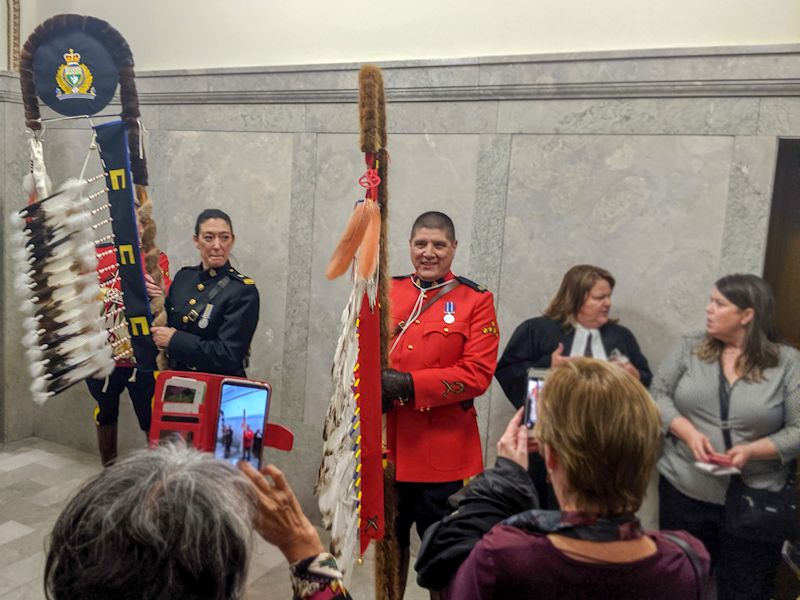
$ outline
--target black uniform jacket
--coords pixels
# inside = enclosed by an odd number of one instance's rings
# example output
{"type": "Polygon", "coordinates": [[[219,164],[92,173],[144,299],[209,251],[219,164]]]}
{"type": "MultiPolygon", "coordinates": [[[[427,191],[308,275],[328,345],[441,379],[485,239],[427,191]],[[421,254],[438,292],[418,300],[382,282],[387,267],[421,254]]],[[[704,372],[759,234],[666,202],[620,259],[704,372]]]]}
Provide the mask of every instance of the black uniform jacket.
{"type": "Polygon", "coordinates": [[[203,270],[202,265],[183,268],[175,275],[166,300],[168,325],[177,330],[171,339],[167,351],[170,368],[178,370],[194,370],[225,375],[244,376],[246,363],[252,338],[259,318],[259,295],[253,280],[240,273],[226,263],[222,268],[203,270]]]}
{"type": "MultiPolygon", "coordinates": [[[[562,342],[564,346],[563,356],[569,356],[575,333],[573,327],[566,331],[563,325],[552,319],[542,316],[525,321],[517,327],[507,345],[497,365],[495,377],[500,384],[509,400],[518,408],[522,405],[527,389],[527,372],[529,368],[551,368],[551,355],[562,342]]],[[[652,380],[652,373],[648,363],[631,331],[621,325],[610,322],[599,328],[603,344],[608,355],[616,348],[630,360],[640,373],[642,384],[648,388],[652,380]]]]}
{"type": "Polygon", "coordinates": [[[420,586],[435,590],[444,589],[469,555],[473,548],[495,525],[512,516],[540,507],[534,486],[526,470],[516,463],[504,457],[498,457],[494,468],[486,469],[470,481],[468,485],[448,499],[448,503],[454,511],[432,526],[425,532],[414,569],[418,572],[417,582],[420,586]]]}

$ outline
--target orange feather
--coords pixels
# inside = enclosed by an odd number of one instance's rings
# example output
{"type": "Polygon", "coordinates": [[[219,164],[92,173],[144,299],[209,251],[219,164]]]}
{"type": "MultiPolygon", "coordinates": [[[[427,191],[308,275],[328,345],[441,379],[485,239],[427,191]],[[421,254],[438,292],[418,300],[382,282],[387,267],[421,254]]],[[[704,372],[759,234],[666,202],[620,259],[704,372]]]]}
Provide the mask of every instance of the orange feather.
{"type": "Polygon", "coordinates": [[[364,203],[367,205],[368,226],[358,250],[358,255],[357,272],[358,276],[366,279],[372,276],[375,271],[377,264],[379,243],[381,228],[381,217],[379,205],[376,201],[368,200],[364,203]]]}
{"type": "Polygon", "coordinates": [[[369,224],[369,220],[366,205],[370,203],[369,201],[360,202],[351,215],[344,231],[329,261],[325,274],[328,279],[334,279],[345,273],[350,266],[369,224]]]}

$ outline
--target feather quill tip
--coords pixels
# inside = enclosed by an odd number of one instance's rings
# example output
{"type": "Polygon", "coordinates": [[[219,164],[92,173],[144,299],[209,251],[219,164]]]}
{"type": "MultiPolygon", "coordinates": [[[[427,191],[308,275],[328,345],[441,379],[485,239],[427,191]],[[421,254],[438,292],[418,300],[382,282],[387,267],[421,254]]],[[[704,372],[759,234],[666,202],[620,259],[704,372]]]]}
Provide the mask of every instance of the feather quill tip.
{"type": "Polygon", "coordinates": [[[328,279],[332,280],[344,274],[350,266],[368,228],[370,222],[367,205],[369,201],[360,201],[350,216],[345,229],[329,261],[325,274],[328,279]]]}

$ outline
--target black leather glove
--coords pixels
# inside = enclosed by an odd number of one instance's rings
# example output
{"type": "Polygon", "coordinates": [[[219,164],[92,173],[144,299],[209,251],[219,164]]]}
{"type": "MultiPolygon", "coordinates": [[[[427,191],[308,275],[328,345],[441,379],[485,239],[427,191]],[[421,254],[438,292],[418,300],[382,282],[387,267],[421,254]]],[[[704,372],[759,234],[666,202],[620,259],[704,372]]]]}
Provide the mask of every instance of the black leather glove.
{"type": "Polygon", "coordinates": [[[386,412],[392,408],[395,400],[411,400],[414,396],[414,389],[413,380],[410,373],[402,372],[392,369],[384,369],[381,374],[382,394],[382,402],[383,412],[386,412]]]}

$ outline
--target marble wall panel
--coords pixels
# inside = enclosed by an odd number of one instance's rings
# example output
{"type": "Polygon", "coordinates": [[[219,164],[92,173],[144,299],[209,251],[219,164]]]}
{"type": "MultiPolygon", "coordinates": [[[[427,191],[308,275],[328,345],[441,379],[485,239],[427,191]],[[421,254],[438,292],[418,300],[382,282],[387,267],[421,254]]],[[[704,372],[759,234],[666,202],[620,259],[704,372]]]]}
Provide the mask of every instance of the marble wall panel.
{"type": "Polygon", "coordinates": [[[654,134],[753,135],[757,129],[759,100],[751,98],[681,98],[665,99],[640,98],[632,99],[513,101],[500,102],[498,112],[498,132],[513,133],[607,134],[654,134]]]}
{"type": "MultiPolygon", "coordinates": [[[[356,91],[358,86],[358,71],[361,64],[345,64],[229,69],[206,69],[190,71],[154,72],[142,72],[137,76],[139,90],[147,93],[171,90],[222,92],[245,89],[251,91],[282,91],[287,92],[325,90],[356,91]]],[[[473,60],[460,60],[393,61],[382,64],[386,87],[396,89],[476,86],[479,79],[479,66],[473,60]]]]}
{"type": "Polygon", "coordinates": [[[183,92],[194,92],[201,93],[209,91],[209,82],[213,77],[194,74],[185,71],[183,72],[157,72],[141,72],[137,73],[136,81],[137,91],[144,96],[156,92],[162,93],[169,90],[173,90],[183,92]]]}
{"type": "Polygon", "coordinates": [[[288,260],[291,267],[291,275],[287,280],[287,309],[284,326],[283,401],[278,404],[275,419],[301,425],[303,418],[308,347],[309,343],[309,309],[311,285],[311,267],[313,254],[317,251],[313,243],[314,209],[314,199],[316,190],[317,138],[316,134],[294,134],[292,173],[292,207],[289,226],[289,235],[292,242],[289,247],[288,260]]]}
{"type": "MultiPolygon", "coordinates": [[[[559,285],[563,273],[573,264],[594,263],[609,269],[617,277],[613,315],[633,331],[654,368],[680,334],[703,326],[705,300],[719,267],[732,144],[732,138],[663,136],[515,136],[512,145],[499,300],[502,348],[519,322],[540,314],[559,285]]],[[[511,413],[498,385],[493,396],[489,439],[497,440],[511,413]]]]}
{"type": "Polygon", "coordinates": [[[417,88],[442,87],[462,87],[477,86],[480,78],[480,66],[467,63],[474,62],[469,59],[461,60],[457,59],[453,61],[446,60],[438,61],[430,61],[428,66],[414,66],[410,60],[404,67],[402,63],[390,63],[384,74],[385,80],[386,89],[417,88]]]}
{"type": "Polygon", "coordinates": [[[299,132],[304,130],[305,108],[303,104],[278,104],[258,105],[244,104],[212,105],[199,104],[195,105],[159,105],[159,124],[162,129],[180,131],[227,131],[250,132],[299,132]]]}
{"type": "Polygon", "coordinates": [[[33,434],[33,404],[29,392],[30,379],[26,361],[21,351],[20,340],[24,333],[17,295],[14,289],[14,273],[16,268],[13,253],[16,248],[10,241],[12,226],[8,217],[11,212],[19,210],[25,203],[21,182],[28,168],[28,159],[21,104],[10,103],[1,105],[4,124],[3,134],[4,152],[2,160],[3,176],[3,196],[0,200],[2,207],[3,272],[2,331],[2,382],[4,408],[2,412],[4,421],[2,434],[6,441],[20,439],[33,434]]]}
{"type": "MultiPolygon", "coordinates": [[[[459,245],[454,270],[470,277],[470,247],[476,184],[475,178],[480,136],[396,135],[392,138],[389,178],[390,206],[390,261],[392,274],[410,273],[407,241],[414,218],[426,210],[440,210],[448,213],[454,218],[459,245]]],[[[330,363],[339,330],[339,319],[351,286],[345,277],[329,283],[324,277],[324,271],[330,254],[343,230],[350,211],[350,204],[362,194],[356,182],[363,169],[356,135],[319,135],[318,139],[313,239],[316,250],[312,261],[309,342],[304,419],[305,423],[322,423],[330,391],[330,363]]]]}
{"type": "MultiPolygon", "coordinates": [[[[387,115],[390,149],[393,135],[407,133],[420,133],[435,134],[442,133],[461,134],[490,133],[496,131],[497,117],[497,103],[493,101],[484,102],[417,102],[411,103],[387,102],[387,115]]],[[[329,133],[351,133],[359,131],[358,106],[354,103],[343,103],[339,104],[307,104],[306,130],[310,132],[329,133]]]]}
{"type": "Polygon", "coordinates": [[[763,271],[777,152],[777,138],[768,136],[756,137],[735,137],[730,174],[721,256],[720,275],[738,272],[746,272],[761,275],[763,271]]]}
{"type": "MultiPolygon", "coordinates": [[[[321,103],[306,105],[306,131],[323,134],[334,133],[359,133],[359,111],[357,103],[321,103]]],[[[392,109],[387,109],[387,117],[391,117],[392,109]]],[[[390,148],[392,140],[391,133],[388,142],[390,148]]],[[[394,130],[390,129],[393,135],[394,130]]]]}
{"type": "Polygon", "coordinates": [[[800,136],[800,98],[793,97],[789,98],[760,98],[757,136],[800,136]]]}
{"type": "MultiPolygon", "coordinates": [[[[0,147],[3,151],[3,164],[0,170],[0,190],[3,190],[3,196],[0,200],[1,211],[0,212],[0,258],[3,264],[3,268],[0,274],[0,287],[3,291],[0,301],[0,316],[4,316],[6,309],[6,286],[10,278],[6,275],[9,266],[6,260],[7,251],[5,241],[7,237],[7,220],[6,215],[13,207],[6,207],[8,195],[6,187],[6,161],[9,156],[6,125],[7,107],[3,102],[0,106],[0,147]]],[[[0,324],[0,346],[3,350],[3,358],[0,362],[0,381],[5,382],[5,374],[6,366],[5,353],[6,334],[5,319],[1,319],[0,324]]],[[[5,424],[6,420],[5,416],[7,408],[4,401],[0,400],[0,443],[7,437],[5,424]]],[[[4,88],[6,83],[5,78],[0,78],[0,89],[4,88]]]]}
{"type": "MultiPolygon", "coordinates": [[[[472,226],[471,257],[471,272],[475,279],[495,294],[495,307],[497,307],[504,238],[504,228],[508,183],[508,168],[511,152],[511,135],[481,135],[477,171],[477,187],[472,226]]],[[[477,399],[475,404],[478,415],[478,421],[481,438],[486,446],[492,416],[491,411],[491,387],[489,392],[477,399]]]]}
{"type": "Polygon", "coordinates": [[[357,67],[348,68],[335,65],[331,67],[323,66],[310,70],[303,67],[296,68],[288,67],[275,69],[255,70],[251,72],[209,72],[206,77],[207,81],[207,88],[210,92],[246,89],[250,91],[288,91],[292,92],[300,90],[356,90],[358,86],[357,67]]]}
{"type": "Polygon", "coordinates": [[[671,82],[759,80],[767,73],[776,78],[798,78],[800,69],[794,55],[797,46],[791,45],[785,48],[778,47],[758,49],[713,48],[646,50],[530,56],[530,60],[500,60],[484,59],[480,69],[480,85],[511,85],[545,83],[628,82],[671,82]]]}

